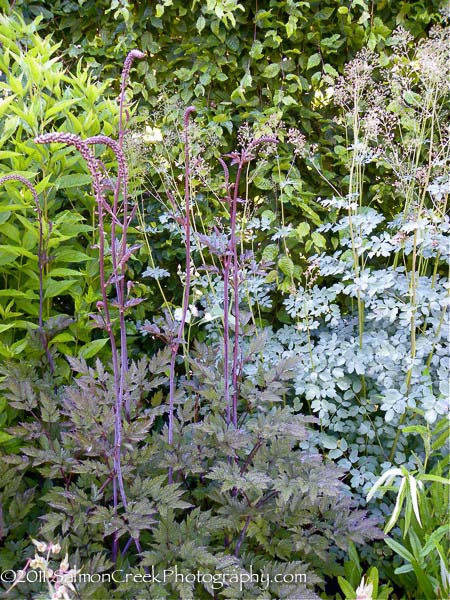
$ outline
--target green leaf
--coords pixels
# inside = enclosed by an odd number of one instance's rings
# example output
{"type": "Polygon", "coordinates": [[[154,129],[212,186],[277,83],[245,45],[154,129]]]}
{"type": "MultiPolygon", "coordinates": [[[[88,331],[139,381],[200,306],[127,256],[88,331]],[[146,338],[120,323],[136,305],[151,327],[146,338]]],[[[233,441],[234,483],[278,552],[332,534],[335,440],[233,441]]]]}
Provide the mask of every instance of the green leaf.
{"type": "Polygon", "coordinates": [[[345,600],[356,600],[356,592],[347,580],[340,576],[338,576],[338,582],[341,589],[345,595],[345,600]]]}
{"type": "Polygon", "coordinates": [[[69,280],[57,281],[49,278],[44,285],[45,290],[44,297],[49,298],[61,295],[69,290],[78,280],[69,280]]]}
{"type": "Polygon", "coordinates": [[[242,78],[240,84],[241,87],[246,88],[251,86],[252,84],[252,77],[249,71],[248,73],[248,70],[242,78]]]}
{"type": "Polygon", "coordinates": [[[410,90],[407,90],[403,92],[403,99],[409,104],[413,106],[417,106],[418,107],[422,105],[423,100],[420,94],[415,93],[410,90]]]}
{"type": "Polygon", "coordinates": [[[431,474],[423,474],[425,475],[420,475],[420,480],[427,481],[432,481],[438,483],[440,483],[446,485],[450,485],[450,480],[446,478],[439,476],[431,474]]]}
{"type": "Polygon", "coordinates": [[[92,180],[90,174],[71,174],[69,175],[64,175],[59,177],[56,183],[57,189],[65,189],[69,188],[80,187],[91,184],[92,180]]]}
{"type": "Polygon", "coordinates": [[[372,597],[378,599],[378,590],[379,576],[378,569],[374,566],[369,568],[367,572],[367,582],[372,585],[372,597]]]}
{"type": "Polygon", "coordinates": [[[283,273],[287,276],[292,277],[294,272],[294,264],[291,258],[285,255],[278,260],[278,266],[283,273]]]}
{"type": "Polygon", "coordinates": [[[324,66],[324,70],[325,72],[333,77],[338,77],[339,74],[333,66],[328,63],[327,62],[324,66]]]}
{"type": "Polygon", "coordinates": [[[267,190],[273,189],[273,182],[266,178],[261,176],[256,176],[254,179],[254,184],[258,189],[267,190]]]}
{"type": "Polygon", "coordinates": [[[252,58],[256,60],[260,60],[264,56],[263,51],[263,46],[261,42],[259,41],[254,41],[251,48],[249,53],[252,58]]]}
{"type": "Polygon", "coordinates": [[[324,236],[317,232],[313,232],[311,237],[314,244],[317,248],[325,248],[326,246],[326,240],[324,236]]]}
{"type": "Polygon", "coordinates": [[[422,548],[420,553],[423,558],[427,556],[431,551],[436,548],[436,543],[439,543],[444,536],[448,536],[449,532],[449,525],[443,525],[431,533],[424,547],[422,548]]]}
{"type": "Polygon", "coordinates": [[[319,53],[315,53],[309,57],[307,65],[307,70],[311,69],[311,68],[315,67],[321,63],[321,56],[319,53]]]}
{"type": "Polygon", "coordinates": [[[282,103],[286,106],[294,106],[298,105],[298,102],[293,97],[289,95],[286,95],[282,97],[282,103]]]}
{"type": "Polygon", "coordinates": [[[206,22],[205,18],[201,15],[202,16],[199,16],[196,22],[196,27],[198,32],[201,33],[204,28],[206,24],[206,22]]]}
{"type": "Polygon", "coordinates": [[[266,66],[261,74],[262,77],[268,78],[272,78],[276,76],[277,76],[280,71],[280,65],[277,63],[273,63],[271,64],[266,66]]]}
{"type": "Polygon", "coordinates": [[[83,98],[71,98],[69,99],[63,100],[56,103],[50,108],[46,111],[45,116],[45,120],[48,120],[55,115],[60,115],[64,113],[69,107],[76,103],[81,101],[83,98]]]}
{"type": "Polygon", "coordinates": [[[295,229],[295,233],[296,233],[299,240],[301,240],[309,234],[310,230],[311,229],[309,225],[306,221],[302,221],[295,229]]]}
{"type": "Polygon", "coordinates": [[[53,268],[50,273],[51,278],[58,277],[82,277],[83,273],[74,269],[64,268],[53,268]]]}
{"type": "Polygon", "coordinates": [[[8,442],[12,439],[15,437],[11,435],[6,432],[2,431],[0,431],[0,445],[4,444],[8,442]]]}
{"type": "Polygon", "coordinates": [[[277,245],[275,244],[269,244],[265,246],[265,247],[262,254],[262,257],[264,261],[274,261],[277,257],[279,253],[279,249],[277,245]]]}
{"type": "Polygon", "coordinates": [[[99,353],[102,348],[109,342],[108,337],[103,339],[99,339],[89,342],[80,348],[77,356],[87,359],[91,358],[99,353]]]}
{"type": "Polygon", "coordinates": [[[400,515],[407,489],[407,478],[403,476],[397,496],[396,501],[391,517],[384,530],[385,535],[393,528],[397,521],[400,515]]]}
{"type": "Polygon", "coordinates": [[[403,546],[394,540],[390,538],[386,538],[385,540],[386,544],[400,556],[410,563],[414,562],[414,556],[403,546]]]}
{"type": "Polygon", "coordinates": [[[295,15],[290,15],[288,21],[286,25],[286,33],[288,38],[292,37],[293,34],[297,31],[297,27],[298,19],[295,15]]]}
{"type": "Polygon", "coordinates": [[[67,332],[63,332],[58,334],[50,340],[49,345],[49,346],[53,344],[60,343],[70,342],[75,341],[75,337],[69,333],[67,332]]]}
{"type": "Polygon", "coordinates": [[[413,475],[409,475],[408,478],[409,490],[410,494],[409,496],[411,500],[415,516],[420,526],[422,527],[421,518],[420,520],[419,503],[418,488],[417,483],[413,475]]]}
{"type": "Polygon", "coordinates": [[[82,262],[90,260],[94,260],[95,259],[82,252],[75,250],[71,248],[58,248],[55,253],[56,259],[61,262],[74,263],[82,262]]]}

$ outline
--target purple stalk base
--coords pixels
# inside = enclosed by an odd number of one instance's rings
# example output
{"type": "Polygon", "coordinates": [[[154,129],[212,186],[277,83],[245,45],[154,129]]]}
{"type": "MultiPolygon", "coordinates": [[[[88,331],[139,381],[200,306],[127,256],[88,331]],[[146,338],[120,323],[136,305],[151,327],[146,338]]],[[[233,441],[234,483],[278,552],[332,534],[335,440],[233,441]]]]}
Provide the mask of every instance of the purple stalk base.
{"type": "Polygon", "coordinates": [[[238,557],[242,543],[243,543],[246,533],[251,521],[251,517],[249,515],[246,520],[243,528],[240,535],[239,536],[235,549],[234,556],[238,557]]]}
{"type": "Polygon", "coordinates": [[[233,152],[225,156],[232,158],[232,165],[237,164],[237,171],[234,183],[231,187],[229,181],[229,170],[224,160],[220,158],[219,161],[224,171],[225,178],[226,196],[225,200],[231,204],[230,226],[231,230],[228,252],[232,256],[233,274],[232,288],[235,324],[234,329],[233,354],[231,373],[232,394],[230,402],[229,383],[229,368],[228,364],[229,354],[229,339],[228,328],[229,322],[228,311],[229,301],[228,297],[229,293],[230,262],[228,254],[225,258],[223,271],[224,285],[224,392],[226,407],[226,414],[227,424],[233,423],[234,427],[238,427],[238,413],[237,408],[239,392],[238,385],[238,380],[240,368],[239,361],[239,352],[240,348],[239,339],[240,330],[239,325],[240,314],[239,309],[239,262],[236,233],[237,225],[237,205],[240,200],[239,195],[239,188],[242,176],[244,165],[254,158],[253,152],[260,144],[279,143],[275,138],[265,136],[252,141],[247,147],[238,152],[233,152]],[[229,192],[233,187],[233,197],[229,192]]]}
{"type": "MultiPolygon", "coordinates": [[[[118,177],[114,194],[114,215],[116,215],[119,190],[122,182],[123,210],[123,221],[121,255],[121,260],[124,261],[126,253],[127,231],[131,217],[129,220],[127,211],[128,207],[127,189],[128,183],[128,173],[126,161],[122,149],[126,123],[124,123],[125,101],[125,94],[129,79],[131,67],[134,61],[144,59],[147,55],[138,49],[135,49],[129,52],[124,62],[121,78],[121,87],[119,101],[119,113],[118,144],[109,138],[105,139],[107,136],[97,136],[97,139],[101,137],[105,140],[99,142],[109,144],[115,154],[118,164],[118,177]]],[[[120,293],[117,289],[117,297],[119,305],[120,334],[121,342],[121,373],[120,377],[121,387],[121,399],[125,394],[125,413],[127,421],[130,422],[130,399],[125,387],[125,380],[128,367],[128,354],[126,334],[125,314],[125,278],[123,277],[120,282],[120,293]]],[[[112,243],[112,252],[115,257],[115,223],[113,218],[111,231],[112,243]]]]}
{"type": "MultiPolygon", "coordinates": [[[[239,190],[244,166],[254,158],[254,150],[258,145],[266,143],[279,143],[275,138],[267,137],[261,137],[253,141],[239,152],[233,152],[225,156],[232,158],[231,165],[238,165],[234,185],[229,184],[229,170],[224,160],[220,157],[219,161],[224,171],[226,195],[225,200],[231,204],[230,227],[231,231],[228,247],[223,262],[224,294],[224,398],[226,405],[226,421],[228,426],[232,423],[234,427],[238,428],[238,401],[239,395],[238,380],[241,367],[239,363],[240,343],[239,337],[240,333],[239,288],[239,270],[240,266],[238,252],[238,241],[236,236],[237,224],[237,202],[242,201],[239,197],[239,190]],[[235,323],[234,327],[233,356],[231,370],[232,395],[230,399],[229,382],[229,317],[228,313],[229,301],[229,280],[231,263],[232,265],[232,288],[235,323]],[[229,192],[233,188],[233,195],[229,192]]],[[[248,516],[238,538],[234,553],[237,558],[252,518],[248,516]]],[[[240,474],[243,474],[261,445],[259,442],[249,455],[240,474]]],[[[237,494],[238,489],[234,487],[231,493],[234,498],[237,494]]],[[[230,463],[232,459],[230,455],[229,459],[230,463]]]]}
{"type": "MultiPolygon", "coordinates": [[[[169,446],[173,446],[174,408],[175,382],[175,365],[180,343],[184,342],[184,331],[189,301],[190,289],[191,237],[190,224],[191,214],[189,181],[190,175],[189,136],[189,125],[190,115],[196,111],[195,107],[190,106],[185,110],[183,123],[184,151],[185,162],[184,183],[185,209],[184,223],[186,247],[186,260],[185,264],[186,278],[184,290],[181,321],[178,330],[177,338],[171,345],[171,355],[169,385],[169,412],[168,435],[168,442],[169,446]]],[[[173,483],[173,468],[169,466],[168,479],[169,484],[173,483]]]]}

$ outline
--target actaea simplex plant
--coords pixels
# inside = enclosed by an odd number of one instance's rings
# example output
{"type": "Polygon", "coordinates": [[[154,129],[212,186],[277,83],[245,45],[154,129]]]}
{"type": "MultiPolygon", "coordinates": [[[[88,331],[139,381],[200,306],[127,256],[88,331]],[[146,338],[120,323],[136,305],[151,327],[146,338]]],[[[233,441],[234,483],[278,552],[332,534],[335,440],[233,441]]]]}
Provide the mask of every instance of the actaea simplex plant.
{"type": "MultiPolygon", "coordinates": [[[[38,144],[61,143],[72,146],[78,150],[86,162],[92,181],[95,198],[99,240],[98,242],[100,282],[102,300],[97,303],[98,313],[91,315],[96,326],[106,330],[110,341],[115,395],[114,460],[113,499],[115,513],[117,513],[120,500],[125,510],[127,506],[127,496],[124,488],[121,465],[121,451],[123,418],[130,420],[130,404],[126,380],[128,368],[128,360],[125,315],[126,311],[143,300],[130,297],[130,292],[133,286],[131,281],[127,281],[125,273],[128,260],[140,245],[128,247],[127,242],[128,229],[136,211],[129,206],[128,191],[128,170],[122,146],[126,125],[129,118],[125,103],[125,94],[129,79],[130,70],[135,59],[144,59],[145,54],[138,50],[133,50],[127,55],[122,73],[119,103],[119,129],[118,142],[105,135],[98,135],[84,140],[75,134],[58,132],[39,135],[34,141],[38,144]],[[103,164],[95,156],[89,146],[99,144],[109,147],[114,154],[118,168],[117,177],[113,186],[106,174],[103,164]],[[112,311],[118,312],[120,342],[118,347],[113,327],[112,311]],[[108,244],[111,252],[111,273],[107,274],[106,257],[108,244]],[[110,239],[107,245],[106,217],[110,217],[110,239]],[[114,287],[116,297],[111,301],[107,295],[110,285],[114,287]],[[107,191],[112,192],[112,203],[108,202],[106,195],[107,191]],[[119,231],[120,237],[115,239],[119,231]]],[[[11,174],[0,178],[0,185],[12,180],[21,182],[31,191],[36,208],[39,227],[38,258],[39,278],[39,328],[40,338],[48,360],[51,373],[54,369],[54,363],[46,342],[43,326],[44,269],[47,259],[46,244],[51,227],[48,223],[49,233],[44,233],[44,221],[38,195],[33,185],[25,178],[19,175],[11,174]]],[[[116,562],[119,552],[118,535],[114,535],[112,557],[116,562]]],[[[142,551],[139,539],[133,539],[138,553],[142,551]]]]}
{"type": "MultiPolygon", "coordinates": [[[[99,238],[98,244],[99,256],[100,284],[102,300],[97,303],[98,314],[92,315],[96,325],[108,333],[111,349],[115,396],[113,501],[115,514],[118,512],[119,498],[126,511],[128,504],[122,476],[121,457],[122,433],[123,417],[130,421],[130,406],[126,383],[126,377],[128,369],[128,359],[125,316],[127,310],[142,301],[129,296],[133,283],[126,280],[125,270],[128,261],[139,245],[128,247],[127,242],[128,229],[134,215],[134,210],[129,208],[128,191],[128,170],[122,146],[124,131],[128,117],[125,106],[125,92],[132,64],[137,59],[143,59],[146,55],[138,50],[132,50],[126,58],[122,74],[119,104],[119,129],[118,142],[103,134],[83,140],[78,136],[68,133],[51,133],[38,136],[34,141],[39,144],[62,143],[74,146],[85,160],[91,176],[96,204],[99,238]],[[106,197],[108,178],[104,176],[102,163],[96,159],[89,146],[98,144],[104,145],[110,148],[114,154],[118,167],[117,177],[112,190],[113,200],[111,205],[106,197]],[[105,257],[106,243],[105,217],[110,216],[111,225],[110,234],[111,274],[107,278],[105,257]],[[118,312],[119,324],[120,351],[117,344],[111,313],[115,308],[118,312]],[[115,288],[116,298],[111,301],[108,297],[108,289],[111,284],[115,288]],[[120,229],[120,238],[116,240],[116,231],[120,229]]],[[[119,542],[117,532],[113,540],[112,559],[117,560],[119,549],[119,542]]],[[[138,553],[143,552],[138,539],[133,539],[138,553]]]]}

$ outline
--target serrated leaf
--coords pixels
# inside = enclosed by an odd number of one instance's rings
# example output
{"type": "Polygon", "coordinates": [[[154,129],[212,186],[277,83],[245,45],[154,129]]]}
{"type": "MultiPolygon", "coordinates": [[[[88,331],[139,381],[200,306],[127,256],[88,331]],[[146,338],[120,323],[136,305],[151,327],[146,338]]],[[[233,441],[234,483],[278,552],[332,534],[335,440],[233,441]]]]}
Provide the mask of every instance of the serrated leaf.
{"type": "Polygon", "coordinates": [[[274,244],[268,244],[264,249],[262,255],[262,257],[264,261],[274,261],[277,257],[279,253],[278,245],[274,244]]]}

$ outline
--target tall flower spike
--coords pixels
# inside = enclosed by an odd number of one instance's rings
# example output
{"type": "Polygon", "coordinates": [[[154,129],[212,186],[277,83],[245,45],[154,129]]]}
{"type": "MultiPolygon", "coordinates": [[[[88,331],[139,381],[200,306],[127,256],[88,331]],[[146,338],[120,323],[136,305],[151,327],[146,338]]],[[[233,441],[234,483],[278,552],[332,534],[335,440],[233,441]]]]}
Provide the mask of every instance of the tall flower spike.
{"type": "Polygon", "coordinates": [[[78,136],[74,134],[61,132],[51,133],[43,134],[35,138],[34,142],[38,144],[59,143],[63,143],[74,146],[80,153],[85,160],[92,176],[94,191],[98,200],[101,197],[102,193],[96,161],[95,157],[88,147],[87,143],[78,136]]]}
{"type": "MultiPolygon", "coordinates": [[[[98,135],[86,139],[85,144],[102,144],[110,147],[114,154],[117,161],[118,169],[118,177],[122,187],[122,191],[124,206],[127,202],[128,188],[128,167],[123,149],[119,143],[108,136],[104,135],[98,135]]],[[[118,216],[114,214],[113,217],[115,218],[118,216]]]]}
{"type": "Polygon", "coordinates": [[[85,142],[87,144],[102,144],[110,147],[114,154],[116,158],[118,166],[118,174],[122,182],[126,183],[128,180],[128,167],[126,162],[125,155],[123,151],[118,142],[114,140],[108,136],[104,135],[98,135],[86,139],[85,142]]]}
{"type": "Polygon", "coordinates": [[[36,207],[39,216],[41,213],[41,209],[40,207],[38,195],[33,185],[24,177],[19,175],[13,174],[10,174],[0,177],[0,185],[7,181],[18,181],[22,183],[31,191],[36,207]]]}
{"type": "Polygon", "coordinates": [[[123,117],[124,108],[125,102],[125,94],[126,88],[128,84],[130,71],[133,63],[136,59],[140,60],[146,57],[146,54],[137,49],[133,49],[135,50],[130,51],[125,60],[122,72],[121,83],[121,88],[119,102],[119,129],[118,133],[119,145],[122,146],[123,137],[125,132],[124,128],[123,117]]]}

